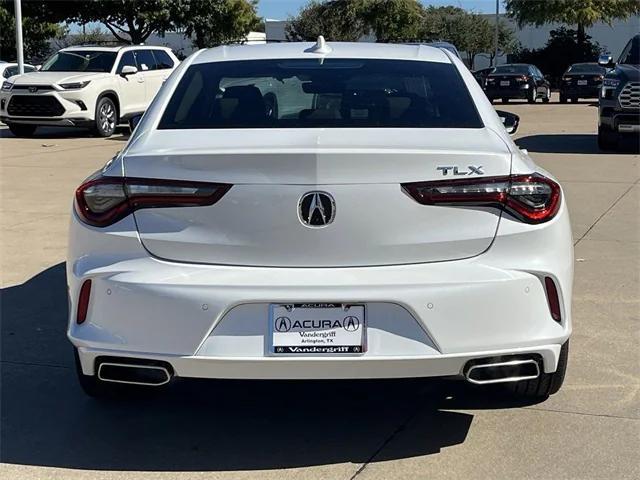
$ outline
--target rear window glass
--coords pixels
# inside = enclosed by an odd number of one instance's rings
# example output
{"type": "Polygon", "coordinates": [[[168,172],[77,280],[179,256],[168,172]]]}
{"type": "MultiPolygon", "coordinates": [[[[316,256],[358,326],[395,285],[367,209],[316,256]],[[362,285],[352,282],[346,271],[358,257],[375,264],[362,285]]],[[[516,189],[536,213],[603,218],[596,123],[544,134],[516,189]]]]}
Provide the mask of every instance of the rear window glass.
{"type": "Polygon", "coordinates": [[[606,71],[606,69],[596,64],[575,64],[570,66],[566,73],[585,73],[604,74],[606,71]]]}
{"type": "Polygon", "coordinates": [[[529,74],[529,65],[502,65],[504,66],[499,66],[495,68],[493,74],[529,74]]]}
{"type": "Polygon", "coordinates": [[[481,128],[483,125],[468,91],[458,72],[452,64],[413,61],[344,59],[296,59],[292,60],[260,60],[219,62],[191,65],[178,85],[161,119],[159,129],[240,128],[386,127],[413,128],[481,128]]]}

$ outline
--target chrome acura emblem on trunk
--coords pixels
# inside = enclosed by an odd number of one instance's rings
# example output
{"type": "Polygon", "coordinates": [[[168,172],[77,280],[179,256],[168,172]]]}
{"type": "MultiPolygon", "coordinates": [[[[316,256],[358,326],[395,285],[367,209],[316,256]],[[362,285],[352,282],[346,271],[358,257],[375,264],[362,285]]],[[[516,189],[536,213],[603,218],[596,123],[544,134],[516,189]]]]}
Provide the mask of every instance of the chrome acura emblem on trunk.
{"type": "Polygon", "coordinates": [[[299,217],[303,224],[309,227],[313,227],[318,228],[326,226],[333,222],[336,210],[335,206],[335,202],[332,196],[325,192],[313,191],[303,195],[300,200],[298,206],[299,217]]]}

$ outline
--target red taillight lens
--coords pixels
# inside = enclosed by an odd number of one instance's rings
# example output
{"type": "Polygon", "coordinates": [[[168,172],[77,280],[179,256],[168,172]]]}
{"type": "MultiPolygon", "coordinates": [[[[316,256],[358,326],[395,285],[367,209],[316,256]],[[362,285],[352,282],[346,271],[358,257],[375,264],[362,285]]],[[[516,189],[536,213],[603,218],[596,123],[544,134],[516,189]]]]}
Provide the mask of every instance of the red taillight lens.
{"type": "Polygon", "coordinates": [[[521,82],[525,82],[529,80],[529,77],[523,75],[521,76],[516,78],[516,80],[521,82]]]}
{"type": "Polygon", "coordinates": [[[213,205],[230,189],[231,185],[214,183],[122,177],[97,176],[87,180],[76,190],[75,201],[76,212],[85,223],[99,227],[104,227],[114,223],[139,209],[148,208],[187,207],[213,205]]]}
{"type": "Polygon", "coordinates": [[[92,281],[89,279],[84,281],[81,287],[78,299],[77,315],[76,318],[77,324],[82,324],[86,320],[90,298],[92,281]]]}
{"type": "Polygon", "coordinates": [[[533,224],[546,222],[555,216],[560,206],[561,191],[559,185],[551,180],[538,174],[470,179],[460,179],[445,181],[424,182],[403,184],[403,189],[418,202],[425,205],[447,205],[488,206],[502,209],[524,222],[533,224]]]}
{"type": "Polygon", "coordinates": [[[561,312],[559,298],[556,285],[553,279],[549,277],[545,277],[545,287],[549,305],[550,310],[552,317],[555,321],[560,322],[561,320],[561,312]]]}

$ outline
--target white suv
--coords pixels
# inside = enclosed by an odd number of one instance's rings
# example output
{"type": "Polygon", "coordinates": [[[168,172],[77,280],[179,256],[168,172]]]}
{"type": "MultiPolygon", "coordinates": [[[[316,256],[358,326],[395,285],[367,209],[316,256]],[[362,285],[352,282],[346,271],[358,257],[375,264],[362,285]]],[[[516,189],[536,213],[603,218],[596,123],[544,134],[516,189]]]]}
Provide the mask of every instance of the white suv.
{"type": "Polygon", "coordinates": [[[0,120],[7,124],[14,134],[21,137],[32,135],[38,126],[89,126],[97,136],[107,137],[113,134],[118,124],[144,112],[163,83],[179,62],[168,47],[141,46],[99,47],[79,46],[62,49],[52,56],[39,71],[11,77],[3,83],[0,98],[0,120]]]}

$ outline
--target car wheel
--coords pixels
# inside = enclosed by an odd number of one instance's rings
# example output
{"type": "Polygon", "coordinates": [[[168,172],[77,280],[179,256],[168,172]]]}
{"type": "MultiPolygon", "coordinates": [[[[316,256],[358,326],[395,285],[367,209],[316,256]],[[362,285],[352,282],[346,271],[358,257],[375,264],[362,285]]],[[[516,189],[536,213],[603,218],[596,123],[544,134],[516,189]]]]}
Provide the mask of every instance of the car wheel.
{"type": "Polygon", "coordinates": [[[535,87],[533,88],[532,88],[528,91],[530,92],[527,98],[528,103],[530,103],[532,104],[536,102],[537,95],[535,87]]]}
{"type": "Polygon", "coordinates": [[[602,150],[616,150],[618,145],[618,134],[603,127],[598,127],[598,147],[602,150]]]}
{"type": "Polygon", "coordinates": [[[551,95],[550,89],[548,87],[545,91],[545,95],[542,99],[543,103],[549,103],[551,95]]]}
{"type": "Polygon", "coordinates": [[[107,97],[103,97],[98,102],[96,106],[94,132],[97,136],[104,137],[110,137],[115,131],[118,121],[118,115],[116,107],[113,101],[107,97]]]}
{"type": "Polygon", "coordinates": [[[7,125],[9,129],[16,137],[25,138],[31,137],[35,132],[38,126],[29,124],[24,124],[8,123],[7,125]]]}
{"type": "Polygon", "coordinates": [[[536,379],[512,383],[510,386],[512,394],[520,398],[545,398],[558,392],[563,384],[566,372],[568,360],[569,342],[567,339],[566,343],[562,345],[556,371],[552,373],[543,373],[536,379]]]}
{"type": "Polygon", "coordinates": [[[85,394],[94,398],[110,398],[116,396],[116,390],[112,387],[116,386],[105,382],[98,379],[97,376],[85,375],[82,370],[77,349],[74,348],[76,374],[80,385],[85,394]]]}
{"type": "Polygon", "coordinates": [[[559,102],[565,104],[563,103],[567,103],[567,99],[566,95],[562,94],[560,94],[559,98],[559,102]]]}
{"type": "Polygon", "coordinates": [[[509,103],[509,98],[502,98],[502,100],[501,100],[503,104],[509,103]]]}

